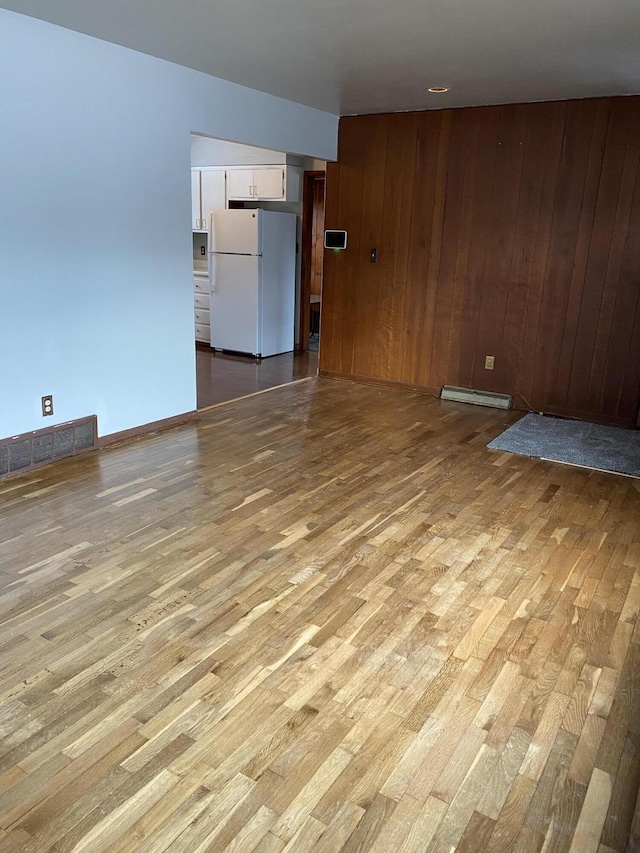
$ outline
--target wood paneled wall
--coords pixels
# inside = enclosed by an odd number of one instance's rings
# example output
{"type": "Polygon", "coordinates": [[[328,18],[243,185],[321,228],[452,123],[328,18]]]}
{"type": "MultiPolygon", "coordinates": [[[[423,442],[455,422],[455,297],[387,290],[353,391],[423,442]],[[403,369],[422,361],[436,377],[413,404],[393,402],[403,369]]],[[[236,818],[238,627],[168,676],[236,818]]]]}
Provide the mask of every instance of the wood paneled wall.
{"type": "Polygon", "coordinates": [[[328,167],[326,227],[349,230],[347,251],[325,253],[320,371],[324,375],[410,386],[438,394],[443,383],[514,394],[520,407],[632,426],[636,423],[640,393],[640,97],[629,97],[343,118],[340,123],[339,162],[328,167]],[[485,355],[495,355],[495,370],[484,370],[485,355]],[[370,249],[378,249],[378,263],[370,263],[370,249]]]}

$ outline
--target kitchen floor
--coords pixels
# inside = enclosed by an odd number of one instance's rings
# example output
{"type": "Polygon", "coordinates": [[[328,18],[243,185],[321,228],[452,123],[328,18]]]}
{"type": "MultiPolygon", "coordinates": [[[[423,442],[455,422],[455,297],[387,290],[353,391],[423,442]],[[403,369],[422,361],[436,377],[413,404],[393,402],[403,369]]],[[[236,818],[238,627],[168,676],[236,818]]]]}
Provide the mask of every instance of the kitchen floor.
{"type": "Polygon", "coordinates": [[[216,353],[208,347],[196,345],[197,392],[197,404],[199,409],[271,388],[310,376],[316,376],[318,361],[318,352],[287,353],[257,361],[250,358],[216,353]]]}

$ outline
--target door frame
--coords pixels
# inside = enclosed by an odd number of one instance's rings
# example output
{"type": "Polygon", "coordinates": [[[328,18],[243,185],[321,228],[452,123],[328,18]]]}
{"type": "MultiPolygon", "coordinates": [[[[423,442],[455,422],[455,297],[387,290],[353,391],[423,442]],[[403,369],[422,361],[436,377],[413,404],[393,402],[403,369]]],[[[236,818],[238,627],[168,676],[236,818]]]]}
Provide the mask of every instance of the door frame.
{"type": "Polygon", "coordinates": [[[296,350],[302,352],[307,350],[310,331],[310,306],[312,263],[312,243],[314,203],[314,188],[315,182],[321,179],[325,185],[326,193],[326,171],[304,171],[303,176],[303,203],[301,233],[301,279],[299,315],[299,339],[296,350]]]}

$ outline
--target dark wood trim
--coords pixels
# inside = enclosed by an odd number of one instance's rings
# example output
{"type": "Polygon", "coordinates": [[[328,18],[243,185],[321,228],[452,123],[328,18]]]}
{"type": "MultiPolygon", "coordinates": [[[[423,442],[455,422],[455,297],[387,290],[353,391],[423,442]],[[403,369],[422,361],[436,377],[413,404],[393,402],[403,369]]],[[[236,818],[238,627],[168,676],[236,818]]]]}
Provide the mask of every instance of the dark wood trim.
{"type": "Polygon", "coordinates": [[[570,419],[576,419],[604,425],[615,426],[628,429],[633,429],[628,420],[622,417],[614,415],[604,415],[597,413],[583,411],[585,410],[567,408],[559,406],[551,406],[547,405],[541,413],[546,415],[570,419]]]}
{"type": "Polygon", "coordinates": [[[305,171],[303,175],[303,205],[301,231],[301,278],[299,328],[299,338],[297,350],[302,352],[308,349],[308,343],[310,332],[310,315],[309,308],[311,291],[312,255],[312,236],[314,205],[314,187],[315,181],[321,178],[326,180],[326,173],[322,171],[305,171]]]}
{"type": "Polygon", "coordinates": [[[199,420],[200,415],[197,409],[178,415],[152,422],[129,429],[103,436],[98,439],[96,447],[101,448],[107,447],[130,439],[143,437],[147,435],[199,420]]]}
{"type": "MultiPolygon", "coordinates": [[[[342,373],[326,370],[320,368],[317,375],[323,378],[354,382],[361,384],[383,387],[398,390],[413,391],[427,396],[440,397],[441,387],[418,385],[391,380],[381,379],[376,377],[342,373]]],[[[620,417],[602,416],[576,409],[568,410],[564,408],[548,406],[541,413],[546,415],[574,419],[585,420],[606,425],[618,426],[624,428],[629,428],[628,421],[620,417]]],[[[527,405],[523,405],[520,397],[514,397],[512,407],[515,411],[533,411],[527,405]]]]}
{"type": "Polygon", "coordinates": [[[342,373],[334,371],[319,369],[318,376],[325,378],[376,386],[397,390],[412,391],[430,396],[440,397],[441,387],[422,385],[392,380],[370,376],[342,373]]]}

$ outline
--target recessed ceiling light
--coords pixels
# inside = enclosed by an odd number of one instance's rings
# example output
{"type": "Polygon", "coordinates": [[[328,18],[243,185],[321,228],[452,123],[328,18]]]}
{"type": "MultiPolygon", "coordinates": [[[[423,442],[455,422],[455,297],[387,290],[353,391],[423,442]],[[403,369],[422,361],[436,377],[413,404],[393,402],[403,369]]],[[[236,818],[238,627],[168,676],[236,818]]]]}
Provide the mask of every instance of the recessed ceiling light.
{"type": "Polygon", "coordinates": [[[434,93],[439,94],[445,93],[449,91],[449,87],[433,86],[435,87],[429,87],[427,91],[430,93],[434,93]]]}

